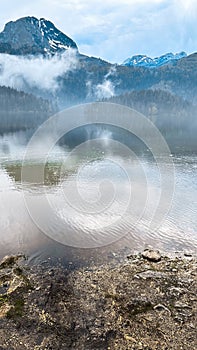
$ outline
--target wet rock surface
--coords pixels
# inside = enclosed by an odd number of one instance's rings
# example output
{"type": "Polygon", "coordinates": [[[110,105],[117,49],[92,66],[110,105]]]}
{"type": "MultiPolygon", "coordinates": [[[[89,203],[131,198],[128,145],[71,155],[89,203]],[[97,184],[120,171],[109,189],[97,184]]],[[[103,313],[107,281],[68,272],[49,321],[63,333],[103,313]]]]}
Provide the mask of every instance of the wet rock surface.
{"type": "Polygon", "coordinates": [[[74,270],[68,270],[61,266],[52,267],[46,264],[30,267],[22,264],[20,259],[5,259],[0,271],[0,350],[47,349],[60,350],[73,349],[86,350],[103,349],[120,350],[133,349],[137,350],[166,349],[195,349],[196,343],[197,284],[196,275],[196,257],[161,257],[157,263],[143,258],[142,254],[132,255],[119,264],[92,265],[74,270]]]}
{"type": "Polygon", "coordinates": [[[153,262],[157,262],[161,260],[161,255],[159,251],[155,251],[150,249],[146,249],[146,251],[145,249],[143,253],[142,251],[142,256],[143,258],[153,262]]]}

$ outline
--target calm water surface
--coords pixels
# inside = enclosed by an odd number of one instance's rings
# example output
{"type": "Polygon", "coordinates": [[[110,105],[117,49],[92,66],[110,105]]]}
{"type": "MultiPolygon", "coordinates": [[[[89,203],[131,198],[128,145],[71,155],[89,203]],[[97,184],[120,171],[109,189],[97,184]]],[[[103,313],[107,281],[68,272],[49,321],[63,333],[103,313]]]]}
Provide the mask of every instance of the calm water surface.
{"type": "MultiPolygon", "coordinates": [[[[147,245],[170,252],[177,250],[184,250],[196,252],[197,244],[197,155],[193,154],[172,156],[175,168],[175,186],[171,205],[165,217],[155,231],[151,229],[149,223],[160,197],[161,191],[160,177],[156,163],[150,157],[143,155],[139,157],[139,162],[135,159],[113,155],[106,154],[97,150],[88,150],[86,154],[72,154],[67,159],[67,152],[62,149],[55,149],[47,160],[44,171],[44,183],[38,182],[40,170],[43,166],[43,160],[39,154],[26,164],[32,176],[31,180],[24,184],[21,180],[21,172],[23,148],[13,146],[8,149],[5,142],[1,145],[0,160],[0,257],[12,253],[23,252],[29,256],[31,261],[38,261],[50,257],[65,257],[69,262],[78,251],[81,256],[91,250],[91,256],[97,246],[102,251],[108,245],[108,251],[128,247],[132,252],[144,249],[147,245]],[[133,195],[131,206],[127,204],[133,195]],[[35,222],[35,215],[40,218],[35,222]],[[30,212],[27,203],[31,204],[30,212]],[[144,208],[144,198],[147,200],[144,208]],[[138,222],[134,219],[138,217],[138,222]],[[31,213],[33,209],[33,218],[31,213]]],[[[166,170],[166,180],[169,175],[169,160],[160,158],[166,170]]]]}

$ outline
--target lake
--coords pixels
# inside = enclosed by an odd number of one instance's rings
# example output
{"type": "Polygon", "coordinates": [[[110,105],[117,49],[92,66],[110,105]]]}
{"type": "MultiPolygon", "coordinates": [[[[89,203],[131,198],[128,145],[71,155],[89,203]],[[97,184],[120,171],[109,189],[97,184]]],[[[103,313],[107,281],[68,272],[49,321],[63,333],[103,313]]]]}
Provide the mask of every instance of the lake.
{"type": "Polygon", "coordinates": [[[31,159],[23,164],[25,145],[17,142],[15,136],[3,136],[0,141],[0,210],[1,214],[0,225],[0,257],[13,253],[23,252],[28,256],[30,262],[38,262],[48,258],[55,259],[63,258],[65,263],[87,259],[123,249],[127,249],[133,252],[139,251],[148,246],[168,252],[183,251],[196,252],[197,244],[197,154],[181,154],[171,155],[170,161],[161,155],[160,161],[164,170],[165,181],[170,183],[170,168],[173,164],[175,172],[174,189],[170,196],[164,192],[162,201],[165,208],[163,215],[155,227],[150,225],[161,196],[161,181],[157,164],[148,152],[140,155],[131,157],[123,155],[117,151],[111,153],[110,142],[102,139],[102,144],[92,147],[91,143],[81,150],[71,152],[62,147],[54,147],[46,161],[42,160],[42,149],[31,159]],[[27,173],[28,168],[28,180],[23,179],[22,172],[27,173]]]}

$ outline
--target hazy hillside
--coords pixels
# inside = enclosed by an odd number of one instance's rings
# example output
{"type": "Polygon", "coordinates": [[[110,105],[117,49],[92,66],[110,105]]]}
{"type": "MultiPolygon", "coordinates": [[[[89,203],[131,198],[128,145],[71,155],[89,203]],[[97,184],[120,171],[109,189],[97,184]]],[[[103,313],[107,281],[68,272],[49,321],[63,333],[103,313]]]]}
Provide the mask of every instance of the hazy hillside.
{"type": "Polygon", "coordinates": [[[53,107],[52,103],[48,101],[23,92],[16,91],[15,89],[4,87],[0,87],[0,133],[11,131],[22,130],[38,126],[41,122],[47,118],[55,112],[55,107],[53,107]]]}
{"type": "Polygon", "coordinates": [[[126,105],[142,113],[146,116],[157,126],[172,148],[176,147],[180,148],[184,147],[188,150],[192,150],[196,149],[197,118],[197,106],[196,106],[180,97],[172,94],[167,91],[159,90],[155,90],[147,89],[149,90],[134,91],[110,98],[111,99],[105,99],[104,101],[126,105]]]}
{"type": "Polygon", "coordinates": [[[111,96],[116,95],[135,90],[153,89],[164,90],[188,100],[195,104],[197,103],[197,87],[196,83],[197,79],[197,54],[196,54],[180,59],[175,63],[152,69],[141,67],[113,66],[103,61],[97,62],[99,61],[91,59],[80,61],[79,67],[75,70],[69,72],[66,76],[60,77],[61,84],[61,88],[59,91],[60,100],[63,104],[65,103],[72,104],[85,101],[97,100],[98,96],[95,92],[99,86],[101,90],[100,96],[104,97],[110,97],[106,95],[105,85],[107,81],[113,89],[111,89],[111,96]],[[64,98],[66,98],[66,103],[65,102],[64,98]]]}

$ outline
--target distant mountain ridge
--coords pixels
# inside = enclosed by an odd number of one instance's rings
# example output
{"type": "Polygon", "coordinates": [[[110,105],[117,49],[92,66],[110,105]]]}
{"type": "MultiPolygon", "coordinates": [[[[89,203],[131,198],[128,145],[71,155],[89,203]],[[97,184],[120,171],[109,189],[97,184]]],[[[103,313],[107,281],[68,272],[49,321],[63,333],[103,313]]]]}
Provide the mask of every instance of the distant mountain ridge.
{"type": "Polygon", "coordinates": [[[78,50],[76,43],[70,38],[55,27],[53,23],[43,18],[39,19],[30,16],[21,18],[15,21],[8,22],[5,26],[3,32],[0,33],[0,53],[4,53],[18,55],[49,54],[59,53],[69,48],[72,48],[78,50]]]}
{"type": "MultiPolygon", "coordinates": [[[[6,24],[3,31],[0,34],[0,53],[4,53],[16,55],[54,54],[63,52],[69,48],[72,48],[78,51],[77,44],[65,34],[55,27],[55,25],[50,21],[43,18],[38,19],[38,18],[31,16],[26,16],[15,21],[11,21],[6,24]]],[[[122,64],[123,66],[136,67],[146,67],[151,68],[160,67],[178,60],[187,56],[186,52],[175,53],[168,53],[159,57],[153,58],[143,55],[136,55],[125,60],[122,64]]],[[[87,58],[89,57],[81,54],[81,57],[87,58]]]]}
{"type": "Polygon", "coordinates": [[[129,66],[144,67],[153,68],[160,67],[167,64],[171,63],[187,56],[186,52],[181,52],[179,53],[174,54],[172,53],[168,53],[163,55],[159,57],[152,58],[145,55],[138,55],[132,56],[132,57],[125,60],[122,65],[129,66]]]}

